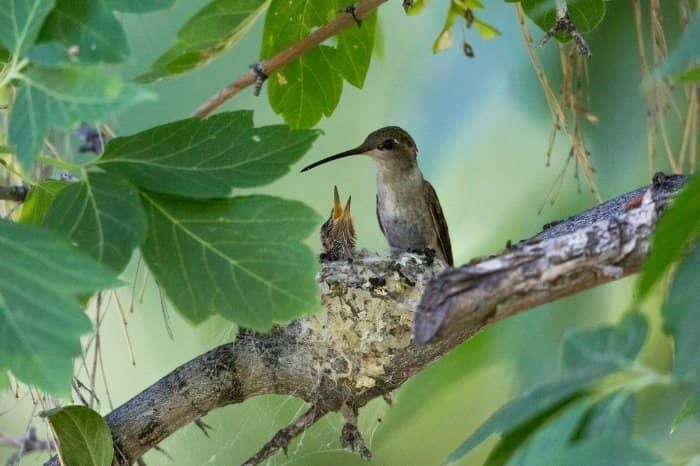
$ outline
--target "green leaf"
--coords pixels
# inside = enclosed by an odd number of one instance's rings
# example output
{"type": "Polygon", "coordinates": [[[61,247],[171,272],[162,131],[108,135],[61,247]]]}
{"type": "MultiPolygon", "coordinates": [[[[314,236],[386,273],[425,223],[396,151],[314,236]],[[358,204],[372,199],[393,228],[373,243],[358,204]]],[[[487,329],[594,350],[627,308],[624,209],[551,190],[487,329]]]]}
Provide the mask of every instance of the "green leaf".
{"type": "Polygon", "coordinates": [[[474,22],[477,31],[482,38],[486,40],[490,40],[502,34],[499,30],[493,26],[475,17],[474,22]]]}
{"type": "MultiPolygon", "coordinates": [[[[272,73],[268,81],[268,94],[270,103],[274,111],[282,115],[289,126],[297,128],[314,126],[324,116],[330,116],[339,102],[344,79],[357,87],[362,87],[370,62],[376,26],[376,11],[363,20],[361,27],[348,28],[337,36],[337,46],[321,45],[310,50],[278,71],[272,73]]],[[[263,37],[262,56],[268,58],[306,36],[315,28],[323,25],[338,16],[347,3],[340,0],[302,0],[291,2],[287,0],[272,0],[266,17],[263,37]]]]}
{"type": "Polygon", "coordinates": [[[46,214],[44,225],[56,230],[68,237],[73,244],[116,272],[121,272],[127,265],[134,249],[142,243],[146,234],[146,222],[145,215],[137,189],[122,177],[112,174],[88,172],[85,181],[72,184],[60,192],[46,214]]]}
{"type": "Polygon", "coordinates": [[[674,373],[680,377],[690,376],[700,385],[700,323],[697,312],[700,307],[700,286],[698,286],[700,274],[700,242],[698,240],[688,256],[679,266],[663,307],[663,314],[665,329],[674,339],[674,373]]]}
{"type": "Polygon", "coordinates": [[[248,196],[229,199],[202,201],[176,199],[143,193],[149,226],[147,239],[141,248],[144,258],[155,278],[179,312],[190,321],[198,323],[216,313],[242,326],[262,331],[269,329],[272,324],[292,319],[315,308],[317,289],[315,281],[316,261],[314,255],[301,241],[318,226],[320,219],[310,208],[301,203],[268,196],[248,196]]]}
{"type": "Polygon", "coordinates": [[[67,182],[56,180],[44,180],[36,185],[30,190],[26,200],[23,204],[19,218],[19,222],[28,224],[41,225],[46,214],[58,193],[68,185],[67,182]]]}
{"type": "Polygon", "coordinates": [[[444,51],[450,48],[453,44],[453,36],[452,29],[455,22],[461,15],[461,11],[454,3],[450,3],[450,7],[441,31],[435,41],[432,49],[433,53],[436,53],[444,51]]]}
{"type": "Polygon", "coordinates": [[[106,0],[108,7],[114,10],[132,13],[143,13],[155,11],[167,8],[171,6],[175,3],[175,0],[106,0]]]}
{"type": "Polygon", "coordinates": [[[0,44],[16,56],[21,56],[35,40],[39,32],[39,30],[44,20],[54,6],[54,0],[0,0],[0,44]]]}
{"type": "Polygon", "coordinates": [[[602,369],[594,369],[575,374],[570,374],[563,378],[540,386],[509,402],[502,407],[472,433],[447,459],[448,463],[456,462],[465,456],[474,448],[493,434],[498,433],[508,432],[565,400],[572,397],[582,390],[588,387],[608,373],[602,369]]]}
{"type": "Polygon", "coordinates": [[[553,456],[548,464],[560,466],[663,466],[668,464],[657,454],[627,439],[619,437],[597,437],[590,440],[579,442],[557,454],[553,456]]]}
{"type": "Polygon", "coordinates": [[[668,269],[670,265],[678,259],[686,246],[700,233],[700,175],[696,174],[661,217],[654,231],[650,250],[641,276],[637,284],[637,302],[644,299],[668,269]]]}
{"type": "Polygon", "coordinates": [[[674,419],[671,428],[670,433],[672,434],[687,420],[698,410],[696,406],[697,400],[691,395],[685,400],[678,413],[674,419]]]}
{"type": "Polygon", "coordinates": [[[691,68],[679,74],[674,77],[674,82],[682,82],[687,83],[696,82],[700,81],[700,65],[691,68]]]}
{"type": "Polygon", "coordinates": [[[119,285],[115,275],[102,267],[92,259],[82,254],[55,233],[33,226],[0,221],[0,359],[18,379],[52,393],[66,394],[73,372],[73,360],[81,351],[79,336],[91,330],[91,322],[79,305],[78,298],[97,290],[119,285]]]}
{"type": "Polygon", "coordinates": [[[622,437],[630,437],[632,433],[634,421],[635,402],[634,393],[626,390],[623,390],[613,393],[600,400],[593,406],[588,414],[585,424],[579,438],[590,438],[598,436],[611,437],[617,436],[622,437]]]}
{"type": "Polygon", "coordinates": [[[9,386],[9,379],[6,371],[4,368],[0,367],[0,392],[2,392],[8,388],[9,386]]]}
{"type": "Polygon", "coordinates": [[[606,372],[627,367],[632,363],[645,341],[648,328],[647,322],[643,315],[636,313],[630,313],[618,325],[602,327],[592,330],[574,331],[566,335],[563,345],[562,354],[562,366],[565,371],[575,373],[579,371],[592,369],[601,370],[606,372]]]}
{"type": "Polygon", "coordinates": [[[564,450],[576,432],[590,406],[590,399],[584,398],[570,405],[560,414],[551,420],[534,434],[531,439],[524,444],[507,463],[508,466],[538,466],[548,464],[558,464],[552,462],[552,457],[564,450]]]}
{"type": "Polygon", "coordinates": [[[77,47],[76,59],[83,63],[94,63],[103,62],[114,63],[126,60],[130,54],[128,43],[124,30],[112,11],[110,3],[130,3],[126,2],[100,0],[57,0],[55,7],[44,23],[39,36],[40,42],[58,42],[63,44],[67,47],[77,47]]]}
{"type": "Polygon", "coordinates": [[[103,156],[96,163],[106,171],[119,173],[141,188],[151,191],[197,198],[227,197],[234,187],[254,187],[274,181],[289,171],[289,166],[306,153],[320,133],[318,130],[293,130],[281,125],[254,128],[251,111],[237,111],[218,114],[207,119],[191,118],[153,128],[131,136],[116,138],[109,142],[103,156]]]}
{"type": "Polygon", "coordinates": [[[103,119],[111,114],[151,98],[151,94],[139,87],[125,83],[113,73],[98,67],[71,67],[54,69],[31,67],[19,76],[21,83],[13,106],[8,135],[8,143],[16,149],[18,158],[25,168],[29,168],[34,161],[42,148],[44,139],[51,127],[63,131],[70,131],[82,121],[90,122],[103,119]]]}
{"type": "Polygon", "coordinates": [[[150,71],[138,79],[143,82],[147,82],[166,77],[171,77],[204,66],[237,43],[248,31],[257,19],[267,8],[270,0],[213,0],[186,22],[178,32],[178,36],[176,44],[156,60],[151,66],[150,71]]]}
{"type": "MultiPolygon", "coordinates": [[[[604,17],[606,12],[606,0],[568,0],[561,3],[566,5],[571,19],[576,27],[578,32],[585,33],[592,31],[598,26],[604,17]]],[[[554,26],[557,17],[556,10],[558,2],[554,0],[521,0],[520,2],[526,14],[544,31],[548,31],[554,26]]],[[[561,41],[568,41],[571,37],[568,35],[556,34],[557,39],[561,41]]]]}
{"type": "Polygon", "coordinates": [[[105,420],[98,413],[87,407],[74,405],[43,412],[42,416],[47,418],[58,441],[58,452],[62,465],[99,466],[110,466],[114,456],[114,448],[110,430],[105,420]]]}

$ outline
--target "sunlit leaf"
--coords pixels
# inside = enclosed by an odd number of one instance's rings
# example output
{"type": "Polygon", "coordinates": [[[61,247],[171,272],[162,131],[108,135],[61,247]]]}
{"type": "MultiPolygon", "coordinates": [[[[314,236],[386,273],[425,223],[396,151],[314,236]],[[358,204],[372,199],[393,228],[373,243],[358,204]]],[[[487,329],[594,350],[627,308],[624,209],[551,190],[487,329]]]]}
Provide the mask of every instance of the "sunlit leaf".
{"type": "Polygon", "coordinates": [[[247,32],[257,19],[266,9],[271,0],[214,0],[201,9],[180,28],[176,44],[163,54],[152,64],[149,72],[139,78],[140,81],[147,82],[161,78],[174,76],[205,65],[237,43],[247,32]]]}
{"type": "Polygon", "coordinates": [[[584,398],[573,403],[533,434],[532,438],[521,447],[507,463],[507,466],[539,466],[547,464],[557,464],[551,462],[552,458],[566,448],[569,442],[576,432],[591,403],[590,399],[584,398]]]}
{"type": "Polygon", "coordinates": [[[190,321],[198,323],[213,315],[218,314],[240,325],[258,330],[268,330],[273,323],[287,321],[315,308],[317,289],[315,281],[316,261],[313,252],[301,242],[318,224],[320,219],[310,208],[301,203],[268,196],[235,197],[231,199],[200,201],[176,199],[143,193],[150,230],[142,248],[143,256],[157,282],[180,313],[190,321]]]}
{"type": "MultiPolygon", "coordinates": [[[[282,115],[290,126],[297,128],[314,126],[324,115],[329,117],[339,102],[344,79],[357,87],[362,87],[369,66],[373,45],[376,22],[376,11],[363,20],[361,27],[348,28],[337,36],[337,45],[321,45],[312,49],[271,75],[267,82],[269,99],[273,110],[282,115]]],[[[262,58],[268,58],[306,36],[315,28],[323,25],[338,16],[347,3],[337,0],[303,0],[291,2],[284,0],[272,0],[265,21],[262,50],[262,58]]]]}
{"type": "Polygon", "coordinates": [[[152,128],[137,134],[113,139],[108,143],[104,155],[97,162],[99,166],[108,171],[121,174],[139,187],[147,190],[198,198],[224,197],[229,196],[233,187],[251,187],[269,183],[289,172],[289,166],[306,153],[320,133],[318,130],[293,130],[283,125],[254,127],[251,111],[237,111],[217,114],[205,120],[191,118],[152,128]]]}
{"type": "Polygon", "coordinates": [[[623,368],[632,363],[645,341],[648,329],[648,325],[644,316],[638,313],[630,313],[618,325],[603,327],[591,330],[578,330],[567,334],[564,340],[562,351],[562,366],[564,370],[574,373],[584,370],[597,369],[608,371],[623,368]]]}
{"type": "Polygon", "coordinates": [[[677,197],[672,204],[662,215],[654,231],[649,255],[646,260],[642,274],[637,285],[638,301],[642,300],[653,288],[668,269],[671,264],[677,260],[687,244],[700,234],[700,176],[695,175],[677,197]]]}
{"type": "Polygon", "coordinates": [[[499,30],[493,26],[475,17],[474,21],[474,25],[477,31],[482,38],[486,40],[490,40],[500,35],[501,34],[499,30]]]}
{"type": "Polygon", "coordinates": [[[78,183],[73,183],[59,193],[46,214],[44,225],[59,231],[70,239],[73,244],[116,272],[121,272],[130,260],[133,251],[146,237],[146,219],[138,192],[132,184],[117,175],[111,174],[89,172],[84,180],[78,183]]]}
{"type": "Polygon", "coordinates": [[[30,224],[41,225],[48,210],[58,193],[68,185],[68,183],[60,180],[45,180],[32,187],[25,201],[22,206],[18,222],[30,224]]]}
{"type": "Polygon", "coordinates": [[[74,405],[43,412],[42,416],[46,417],[58,441],[58,453],[62,465],[89,466],[111,466],[114,455],[113,441],[110,430],[106,422],[98,413],[87,407],[74,405]]]}
{"type": "Polygon", "coordinates": [[[700,66],[696,66],[691,68],[686,71],[679,74],[674,77],[674,82],[695,82],[700,81],[700,66]]]}
{"type": "Polygon", "coordinates": [[[697,401],[692,395],[685,400],[678,413],[674,419],[671,428],[670,433],[673,433],[686,421],[697,411],[697,401]]]}
{"type": "Polygon", "coordinates": [[[67,392],[73,371],[73,358],[81,353],[79,337],[91,329],[90,320],[80,307],[78,298],[97,290],[119,285],[116,276],[87,256],[82,254],[55,233],[33,226],[0,221],[0,365],[9,368],[18,379],[52,393],[63,394],[67,392]]]}
{"type": "Polygon", "coordinates": [[[0,0],[0,44],[15,55],[20,56],[29,48],[36,38],[44,20],[54,6],[54,0],[0,0]]]}
{"type": "Polygon", "coordinates": [[[450,7],[442,29],[435,41],[433,45],[433,52],[436,53],[449,49],[453,44],[453,37],[452,28],[455,22],[460,16],[460,10],[454,4],[450,4],[450,7]]]}
{"type": "Polygon", "coordinates": [[[25,168],[30,167],[39,153],[46,135],[51,127],[63,131],[70,131],[82,121],[95,121],[103,119],[111,114],[151,98],[151,94],[136,86],[124,83],[118,76],[103,69],[95,67],[72,67],[52,69],[33,66],[18,76],[21,82],[13,107],[9,126],[8,143],[16,149],[18,158],[25,168]]]}

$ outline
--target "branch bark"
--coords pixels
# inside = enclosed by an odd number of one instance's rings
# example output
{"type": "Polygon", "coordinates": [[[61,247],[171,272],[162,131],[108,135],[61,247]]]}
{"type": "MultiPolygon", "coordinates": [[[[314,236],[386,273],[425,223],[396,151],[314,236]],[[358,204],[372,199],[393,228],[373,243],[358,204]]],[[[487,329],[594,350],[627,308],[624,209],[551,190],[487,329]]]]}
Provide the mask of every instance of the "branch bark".
{"type": "Polygon", "coordinates": [[[17,202],[24,202],[28,193],[28,188],[25,186],[0,186],[0,200],[10,201],[17,202]]]}
{"type": "MultiPolygon", "coordinates": [[[[299,57],[310,49],[319,45],[329,38],[334,36],[348,27],[355,26],[355,19],[350,13],[342,13],[325,25],[312,31],[309,35],[273,56],[260,62],[261,68],[264,72],[268,76],[299,57]]],[[[195,110],[194,115],[204,119],[226,101],[242,90],[255,83],[259,77],[252,71],[244,74],[236,79],[215,95],[201,105],[195,110]]],[[[357,3],[354,16],[359,20],[363,19],[387,0],[362,0],[357,3]]]]}
{"type": "MultiPolygon", "coordinates": [[[[114,439],[119,465],[132,464],[150,449],[183,426],[207,414],[210,410],[263,394],[294,395],[311,403],[311,410],[268,442],[247,464],[285,447],[292,438],[327,412],[351,413],[348,423],[359,408],[378,396],[386,396],[423,368],[488,325],[516,313],[637,272],[648,251],[650,235],[661,210],[680,190],[686,177],[657,175],[652,185],[624,195],[550,227],[531,238],[512,245],[498,255],[447,271],[442,263],[420,255],[404,254],[396,258],[361,256],[351,263],[335,262],[324,264],[318,277],[325,312],[298,320],[264,335],[242,330],[234,343],[222,345],[187,362],[106,416],[114,439]]],[[[56,457],[46,464],[58,466],[56,457]]]]}

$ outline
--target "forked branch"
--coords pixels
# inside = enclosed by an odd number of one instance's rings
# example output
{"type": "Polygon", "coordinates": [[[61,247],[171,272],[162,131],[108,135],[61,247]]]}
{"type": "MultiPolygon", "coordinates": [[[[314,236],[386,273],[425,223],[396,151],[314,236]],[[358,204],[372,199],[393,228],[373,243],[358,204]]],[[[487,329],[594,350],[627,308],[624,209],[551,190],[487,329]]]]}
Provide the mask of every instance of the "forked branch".
{"type": "MultiPolygon", "coordinates": [[[[446,270],[443,264],[418,255],[406,254],[393,258],[374,256],[359,257],[353,263],[335,262],[323,264],[319,277],[324,313],[308,316],[264,335],[242,330],[234,343],[222,345],[184,364],[107,415],[120,465],[130,465],[168,436],[216,408],[264,394],[294,395],[309,402],[312,408],[295,423],[282,430],[247,462],[252,464],[270,456],[328,412],[354,413],[372,399],[389,394],[427,365],[490,324],[536,306],[638,272],[648,252],[650,236],[660,212],[680,190],[686,177],[655,175],[654,184],[626,194],[552,226],[494,256],[458,268],[446,270]]],[[[356,442],[344,441],[351,449],[356,442]]],[[[55,457],[48,464],[58,466],[55,457]]]]}

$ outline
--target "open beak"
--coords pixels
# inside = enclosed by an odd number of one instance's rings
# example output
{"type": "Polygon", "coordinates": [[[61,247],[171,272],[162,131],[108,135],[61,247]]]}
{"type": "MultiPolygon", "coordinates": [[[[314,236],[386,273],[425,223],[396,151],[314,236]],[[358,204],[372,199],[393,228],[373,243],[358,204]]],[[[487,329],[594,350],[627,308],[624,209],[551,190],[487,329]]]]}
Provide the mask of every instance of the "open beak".
{"type": "Polygon", "coordinates": [[[333,155],[311,164],[301,169],[301,172],[304,172],[323,164],[332,161],[349,156],[362,154],[367,151],[361,146],[333,155]]]}
{"type": "Polygon", "coordinates": [[[341,206],[339,195],[337,188],[337,186],[334,186],[334,201],[332,215],[333,220],[335,220],[339,218],[343,215],[343,210],[341,206]]]}

